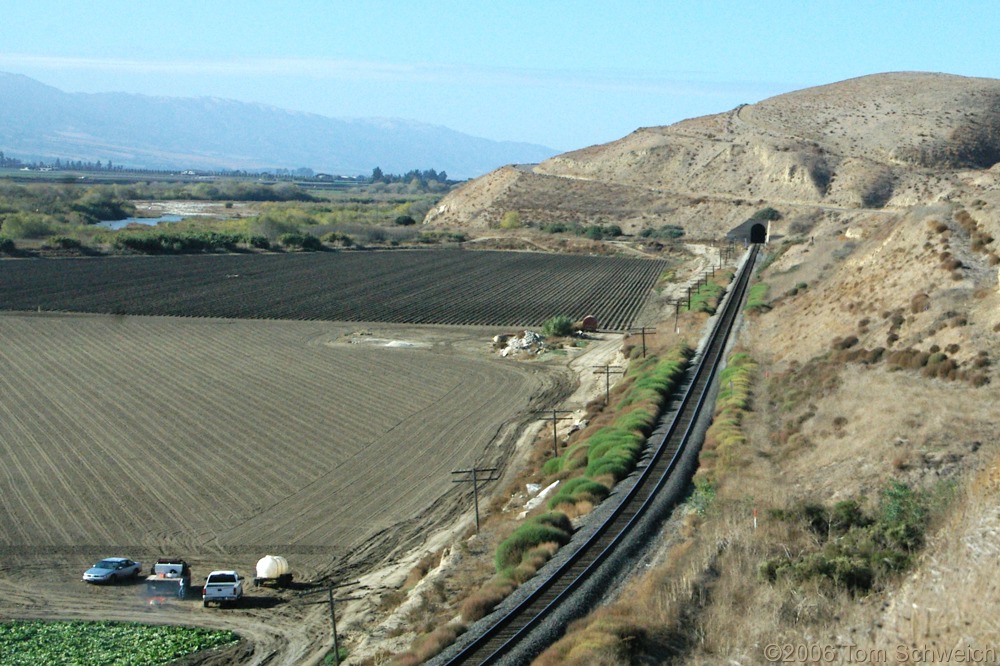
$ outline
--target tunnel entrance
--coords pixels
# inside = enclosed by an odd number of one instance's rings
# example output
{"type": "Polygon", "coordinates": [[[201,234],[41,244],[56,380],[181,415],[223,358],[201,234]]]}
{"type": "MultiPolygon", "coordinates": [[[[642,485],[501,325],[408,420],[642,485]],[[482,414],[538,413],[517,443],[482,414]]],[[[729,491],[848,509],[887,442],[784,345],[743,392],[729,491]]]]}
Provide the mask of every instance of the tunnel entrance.
{"type": "Polygon", "coordinates": [[[756,223],[750,228],[750,242],[756,244],[761,244],[766,242],[767,238],[767,230],[764,224],[756,223]]]}

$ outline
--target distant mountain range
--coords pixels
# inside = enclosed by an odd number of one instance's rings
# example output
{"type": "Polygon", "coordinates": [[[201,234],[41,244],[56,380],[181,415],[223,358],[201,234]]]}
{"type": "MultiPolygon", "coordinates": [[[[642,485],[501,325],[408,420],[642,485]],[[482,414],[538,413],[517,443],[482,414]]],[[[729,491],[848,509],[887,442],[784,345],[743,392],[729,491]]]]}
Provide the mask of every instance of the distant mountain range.
{"type": "Polygon", "coordinates": [[[444,127],[397,119],[343,119],[218,98],[170,98],[121,93],[67,93],[22,75],[0,72],[0,149],[9,156],[27,160],[111,161],[125,167],[210,170],[231,169],[257,170],[306,168],[338,175],[369,174],[375,166],[390,174],[432,168],[459,179],[481,175],[506,164],[539,162],[556,154],[552,148],[526,143],[494,141],[464,134],[444,127]]]}

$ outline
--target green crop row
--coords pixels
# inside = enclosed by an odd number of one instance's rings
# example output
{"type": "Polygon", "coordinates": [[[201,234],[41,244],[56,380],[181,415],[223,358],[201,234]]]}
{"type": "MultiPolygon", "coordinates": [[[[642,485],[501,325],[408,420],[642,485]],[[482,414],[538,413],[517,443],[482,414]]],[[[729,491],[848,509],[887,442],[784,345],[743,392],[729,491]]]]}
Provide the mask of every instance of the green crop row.
{"type": "Polygon", "coordinates": [[[171,626],[147,625],[137,623],[60,621],[48,622],[34,620],[0,623],[0,666],[35,666],[41,664],[56,664],[80,666],[155,666],[171,662],[204,649],[218,647],[236,642],[239,638],[234,632],[171,626]]]}

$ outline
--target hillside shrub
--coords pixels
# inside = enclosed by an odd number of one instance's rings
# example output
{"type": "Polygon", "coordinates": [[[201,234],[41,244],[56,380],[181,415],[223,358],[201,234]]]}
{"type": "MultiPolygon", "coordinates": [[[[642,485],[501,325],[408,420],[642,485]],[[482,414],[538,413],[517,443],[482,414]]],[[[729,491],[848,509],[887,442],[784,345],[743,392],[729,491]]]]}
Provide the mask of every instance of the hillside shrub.
{"type": "Polygon", "coordinates": [[[646,227],[639,232],[640,237],[644,238],[661,239],[666,239],[670,240],[680,238],[685,234],[685,230],[678,225],[668,224],[658,228],[646,227]]]}
{"type": "Polygon", "coordinates": [[[704,515],[708,512],[715,500],[717,492],[716,484],[707,478],[697,475],[693,481],[694,489],[685,502],[687,506],[700,515],[704,515]]]}
{"type": "Polygon", "coordinates": [[[605,485],[584,477],[579,477],[569,480],[561,485],[557,493],[550,498],[548,505],[551,510],[562,504],[576,504],[580,502],[588,502],[595,505],[601,502],[609,495],[610,491],[605,485]]]}
{"type": "Polygon", "coordinates": [[[465,622],[474,622],[488,615],[499,603],[516,589],[514,582],[509,578],[501,577],[491,581],[465,599],[460,608],[460,615],[465,622]]]}
{"type": "Polygon", "coordinates": [[[755,212],[750,219],[757,221],[773,221],[780,220],[782,217],[781,213],[772,207],[766,207],[755,212]]]}
{"type": "Polygon", "coordinates": [[[495,564],[497,572],[502,572],[513,568],[520,564],[526,553],[533,548],[552,541],[562,546],[569,542],[573,531],[572,525],[569,519],[565,514],[557,512],[550,512],[529,519],[521,525],[506,539],[500,543],[495,554],[495,564]]]}
{"type": "Polygon", "coordinates": [[[4,237],[0,237],[0,252],[8,254],[12,253],[16,251],[16,244],[12,239],[4,237]]]}
{"type": "Polygon", "coordinates": [[[929,308],[930,298],[927,293],[918,293],[911,298],[911,304],[910,308],[911,312],[915,314],[926,310],[929,308]]]}
{"type": "Polygon", "coordinates": [[[771,582],[786,578],[799,583],[814,579],[823,581],[856,594],[862,594],[882,586],[889,576],[902,572],[912,564],[915,553],[923,544],[929,516],[929,496],[912,489],[904,483],[894,481],[880,491],[878,503],[873,514],[865,513],[858,502],[851,500],[840,501],[829,508],[822,505],[804,502],[786,511],[772,511],[770,517],[800,525],[811,532],[817,546],[814,550],[794,556],[787,553],[762,562],[758,570],[762,578],[771,582]]]}
{"type": "Polygon", "coordinates": [[[502,229],[519,229],[524,226],[519,213],[516,211],[507,211],[502,217],[499,223],[499,227],[502,229]]]}
{"type": "Polygon", "coordinates": [[[617,482],[624,478],[633,470],[646,440],[642,434],[615,425],[597,431],[589,438],[588,461],[585,476],[592,477],[609,475],[617,482]]]}

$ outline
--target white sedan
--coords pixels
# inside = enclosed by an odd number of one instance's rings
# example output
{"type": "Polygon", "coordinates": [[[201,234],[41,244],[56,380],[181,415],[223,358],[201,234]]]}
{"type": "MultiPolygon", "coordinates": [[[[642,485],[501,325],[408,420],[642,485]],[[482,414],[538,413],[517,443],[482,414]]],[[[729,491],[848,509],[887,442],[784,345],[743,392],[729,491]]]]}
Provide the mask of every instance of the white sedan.
{"type": "Polygon", "coordinates": [[[82,580],[89,583],[113,583],[124,579],[137,577],[141,572],[141,564],[128,558],[118,557],[113,557],[101,560],[84,572],[82,580]]]}

